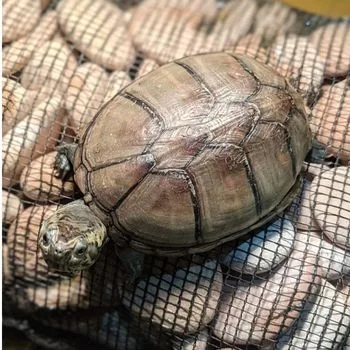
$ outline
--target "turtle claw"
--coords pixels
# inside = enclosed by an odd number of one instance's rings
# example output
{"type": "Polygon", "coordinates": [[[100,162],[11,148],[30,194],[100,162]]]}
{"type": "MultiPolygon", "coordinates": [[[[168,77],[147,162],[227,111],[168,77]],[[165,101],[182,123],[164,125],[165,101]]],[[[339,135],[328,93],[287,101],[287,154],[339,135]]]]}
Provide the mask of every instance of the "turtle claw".
{"type": "Polygon", "coordinates": [[[54,167],[55,169],[55,176],[62,179],[65,179],[68,173],[71,172],[72,168],[67,157],[63,154],[58,153],[56,156],[54,167]]]}
{"type": "Polygon", "coordinates": [[[75,144],[69,144],[63,143],[63,144],[57,147],[56,149],[57,153],[54,166],[55,172],[55,176],[62,179],[65,179],[68,174],[72,172],[73,169],[72,164],[74,155],[77,145],[75,144]]]}

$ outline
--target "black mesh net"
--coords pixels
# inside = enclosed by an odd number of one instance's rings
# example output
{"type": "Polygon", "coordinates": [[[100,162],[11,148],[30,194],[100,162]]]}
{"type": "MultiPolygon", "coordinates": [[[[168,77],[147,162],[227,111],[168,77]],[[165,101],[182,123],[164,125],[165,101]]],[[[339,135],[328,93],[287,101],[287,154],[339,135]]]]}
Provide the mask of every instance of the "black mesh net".
{"type": "Polygon", "coordinates": [[[350,20],[325,18],[301,12],[274,1],[246,0],[219,1],[211,0],[145,0],[141,1],[69,0],[54,1],[46,0],[4,0],[3,5],[3,67],[2,90],[3,118],[3,156],[2,173],[3,195],[3,289],[4,325],[18,328],[41,347],[55,349],[101,348],[118,349],[258,349],[345,349],[350,346],[350,77],[350,20]],[[266,225],[232,242],[226,243],[204,253],[198,253],[178,258],[146,255],[142,277],[132,284],[119,261],[112,241],[106,244],[96,264],[79,274],[72,276],[49,270],[37,245],[37,238],[42,221],[60,205],[82,197],[70,173],[63,181],[55,172],[56,147],[63,143],[77,143],[85,128],[100,108],[128,84],[169,61],[190,55],[218,51],[247,55],[273,68],[288,80],[300,93],[310,114],[310,123],[315,144],[304,164],[301,191],[288,208],[266,225]]]}

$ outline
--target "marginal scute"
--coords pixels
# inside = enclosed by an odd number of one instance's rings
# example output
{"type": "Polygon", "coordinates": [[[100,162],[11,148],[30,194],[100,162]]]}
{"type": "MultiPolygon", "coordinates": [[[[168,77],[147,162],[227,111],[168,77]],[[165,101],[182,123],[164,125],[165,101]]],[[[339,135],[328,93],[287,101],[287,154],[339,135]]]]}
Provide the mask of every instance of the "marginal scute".
{"type": "Polygon", "coordinates": [[[194,245],[195,241],[195,218],[192,199],[188,181],[184,175],[178,171],[164,173],[151,173],[133,190],[116,211],[117,216],[121,225],[128,231],[133,233],[136,240],[148,241],[152,244],[166,247],[168,244],[172,246],[179,246],[194,245]],[[144,225],[140,225],[140,222],[148,222],[144,225]]]}
{"type": "Polygon", "coordinates": [[[250,166],[255,179],[256,184],[261,200],[262,215],[266,214],[270,211],[275,208],[278,203],[277,200],[283,198],[291,188],[295,181],[292,162],[284,133],[276,127],[277,132],[271,132],[268,138],[261,140],[261,133],[256,128],[256,131],[249,141],[244,146],[246,153],[248,154],[250,166]]]}
{"type": "Polygon", "coordinates": [[[94,214],[100,218],[100,219],[104,224],[104,225],[108,226],[111,220],[109,213],[101,209],[99,205],[98,205],[96,201],[93,201],[90,205],[89,203],[89,207],[93,212],[94,214]]]}
{"type": "Polygon", "coordinates": [[[262,121],[279,122],[284,123],[288,117],[288,114],[292,106],[288,95],[284,90],[273,87],[267,86],[261,86],[259,94],[253,96],[249,101],[257,105],[259,109],[262,121]]]}
{"type": "Polygon", "coordinates": [[[293,108],[290,112],[288,120],[286,126],[289,132],[291,148],[292,148],[295,155],[295,165],[296,169],[301,169],[303,165],[304,157],[299,156],[302,154],[306,155],[311,148],[311,131],[309,125],[300,109],[293,108]],[[302,134],[305,137],[301,137],[302,134]]]}
{"type": "Polygon", "coordinates": [[[244,55],[234,55],[234,56],[246,71],[253,75],[261,84],[272,86],[284,89],[286,85],[285,79],[274,71],[269,67],[261,64],[257,61],[244,55]]]}
{"type": "Polygon", "coordinates": [[[172,128],[190,125],[201,124],[212,108],[215,102],[213,96],[207,91],[182,67],[173,63],[162,67],[139,79],[125,89],[126,92],[146,102],[156,110],[160,117],[164,122],[166,128],[172,128]]]}
{"type": "Polygon", "coordinates": [[[74,177],[75,182],[81,191],[81,192],[85,194],[88,190],[87,184],[87,178],[88,172],[84,164],[82,163],[77,167],[75,168],[74,177]]]}
{"type": "MultiPolygon", "coordinates": [[[[291,162],[289,156],[288,158],[288,153],[282,154],[285,149],[287,138],[286,130],[288,132],[286,127],[281,123],[259,122],[251,129],[246,141],[243,146],[246,150],[254,148],[258,148],[270,141],[272,139],[277,150],[281,152],[278,155],[282,156],[278,159],[282,164],[291,162]]],[[[268,144],[267,148],[268,147],[273,145],[268,144]]]]}
{"type": "Polygon", "coordinates": [[[149,171],[153,167],[154,163],[153,157],[149,154],[144,154],[119,163],[92,171],[89,175],[89,179],[90,189],[96,199],[105,209],[110,210],[126,195],[128,191],[136,185],[149,171]]]}
{"type": "Polygon", "coordinates": [[[231,55],[224,53],[213,55],[200,55],[184,58],[177,61],[188,66],[200,76],[204,80],[206,85],[217,98],[219,101],[245,101],[257,87],[255,79],[247,72],[243,68],[231,55]],[[219,70],[217,69],[219,65],[223,68],[219,70]]]}
{"type": "Polygon", "coordinates": [[[201,205],[202,230],[202,234],[204,242],[211,242],[226,236],[257,220],[256,216],[255,201],[254,195],[246,173],[244,152],[231,145],[226,147],[214,147],[203,152],[194,160],[188,168],[188,171],[194,179],[201,205]]]}
{"type": "Polygon", "coordinates": [[[83,160],[86,164],[89,170],[124,160],[127,158],[136,156],[142,153],[153,138],[157,137],[160,132],[160,126],[149,114],[149,112],[131,101],[123,97],[118,95],[102,108],[88,130],[85,136],[83,152],[83,160]]]}

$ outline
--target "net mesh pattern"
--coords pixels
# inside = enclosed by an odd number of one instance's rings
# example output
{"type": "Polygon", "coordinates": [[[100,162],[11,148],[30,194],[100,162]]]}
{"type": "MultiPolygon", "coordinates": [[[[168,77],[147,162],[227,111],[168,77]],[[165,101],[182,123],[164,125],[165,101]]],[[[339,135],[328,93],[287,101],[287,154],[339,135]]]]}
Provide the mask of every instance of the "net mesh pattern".
{"type": "Polygon", "coordinates": [[[350,345],[350,103],[350,20],[322,18],[301,12],[274,1],[246,0],[217,1],[213,0],[165,0],[121,1],[93,0],[23,1],[6,0],[3,5],[3,76],[2,80],[3,134],[2,182],[3,186],[3,270],[4,322],[26,331],[30,338],[45,348],[73,349],[77,348],[144,349],[151,347],[158,349],[343,349],[350,345]],[[128,84],[170,61],[190,55],[218,51],[247,55],[276,70],[301,94],[309,114],[314,143],[312,152],[304,162],[302,186],[292,204],[269,224],[239,239],[203,253],[177,258],[146,255],[142,278],[131,284],[111,242],[105,245],[96,264],[78,275],[70,276],[49,270],[37,245],[37,239],[42,221],[60,205],[83,197],[70,174],[63,180],[55,172],[56,147],[63,143],[76,143],[98,110],[128,84]]]}

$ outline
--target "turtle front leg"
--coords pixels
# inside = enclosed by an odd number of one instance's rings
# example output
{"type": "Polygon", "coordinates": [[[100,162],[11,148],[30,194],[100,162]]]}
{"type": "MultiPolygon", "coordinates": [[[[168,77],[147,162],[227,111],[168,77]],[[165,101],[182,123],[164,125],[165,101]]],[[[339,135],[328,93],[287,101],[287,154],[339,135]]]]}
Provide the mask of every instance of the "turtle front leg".
{"type": "Polygon", "coordinates": [[[66,178],[67,174],[73,171],[73,165],[74,155],[78,145],[74,143],[71,144],[67,143],[63,143],[56,148],[57,151],[57,155],[55,160],[55,164],[56,176],[61,178],[62,179],[66,178]]]}
{"type": "Polygon", "coordinates": [[[312,142],[312,147],[308,154],[307,155],[305,160],[310,163],[318,163],[320,164],[324,162],[327,156],[327,148],[319,142],[318,141],[314,139],[312,142]]]}
{"type": "Polygon", "coordinates": [[[119,251],[119,249],[117,252],[118,256],[126,271],[127,277],[127,282],[131,284],[135,282],[138,278],[140,278],[143,272],[144,268],[144,261],[145,255],[142,253],[134,250],[130,248],[123,248],[123,249],[119,251]]]}

